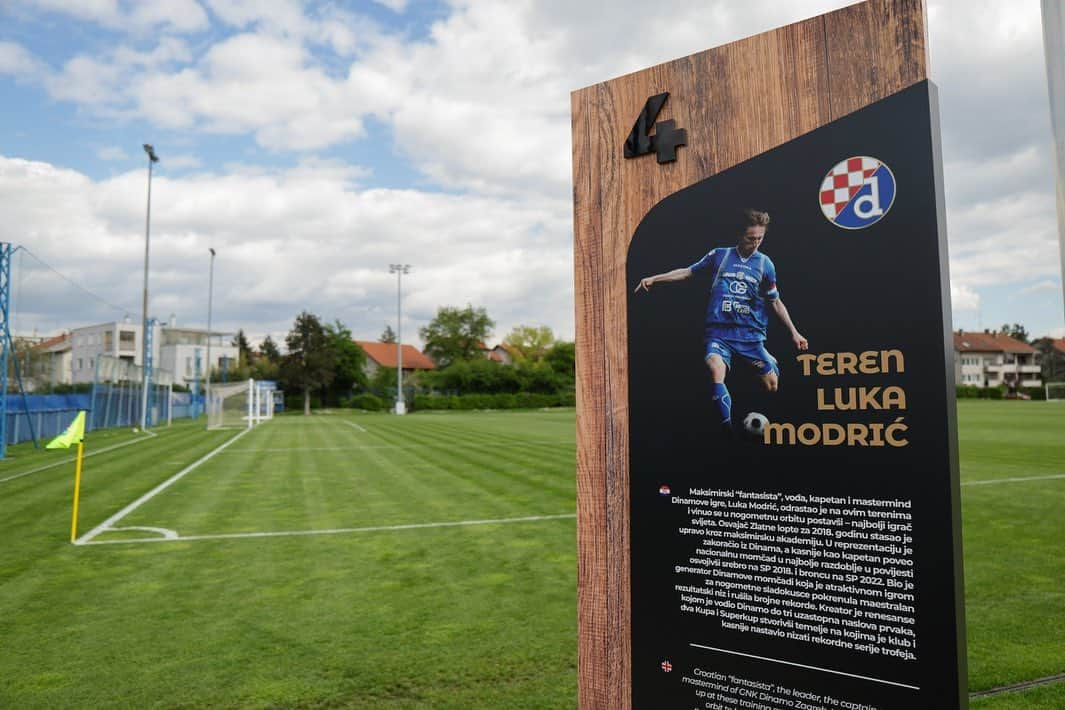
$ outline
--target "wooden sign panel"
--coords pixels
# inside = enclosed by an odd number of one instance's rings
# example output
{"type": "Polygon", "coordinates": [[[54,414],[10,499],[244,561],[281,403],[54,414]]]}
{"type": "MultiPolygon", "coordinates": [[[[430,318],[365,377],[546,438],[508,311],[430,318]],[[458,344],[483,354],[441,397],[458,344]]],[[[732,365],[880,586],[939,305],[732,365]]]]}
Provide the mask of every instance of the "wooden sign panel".
{"type": "Polygon", "coordinates": [[[945,708],[966,706],[957,460],[949,334],[950,314],[935,87],[928,82],[922,0],[875,0],[574,92],[573,105],[578,397],[579,686],[581,708],[945,708]]]}

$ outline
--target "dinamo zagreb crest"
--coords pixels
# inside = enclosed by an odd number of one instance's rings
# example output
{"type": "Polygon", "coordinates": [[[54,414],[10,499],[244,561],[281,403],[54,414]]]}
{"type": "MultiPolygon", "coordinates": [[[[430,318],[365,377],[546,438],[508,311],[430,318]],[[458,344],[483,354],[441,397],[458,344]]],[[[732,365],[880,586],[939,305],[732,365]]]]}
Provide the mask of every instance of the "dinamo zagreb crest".
{"type": "Polygon", "coordinates": [[[819,195],[821,208],[826,218],[836,226],[847,229],[861,229],[871,226],[885,216],[894,202],[896,187],[894,175],[886,164],[875,158],[867,156],[855,156],[839,162],[828,173],[822,182],[819,195]]]}

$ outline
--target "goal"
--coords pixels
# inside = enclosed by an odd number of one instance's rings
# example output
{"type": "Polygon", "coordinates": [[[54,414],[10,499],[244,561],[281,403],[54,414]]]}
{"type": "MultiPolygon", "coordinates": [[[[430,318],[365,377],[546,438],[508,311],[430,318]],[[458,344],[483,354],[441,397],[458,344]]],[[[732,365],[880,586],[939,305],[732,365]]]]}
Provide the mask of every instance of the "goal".
{"type": "Polygon", "coordinates": [[[272,419],[274,411],[274,388],[272,384],[262,383],[250,380],[229,384],[215,384],[211,386],[210,395],[207,403],[208,429],[249,428],[265,420],[272,419]]]}
{"type": "Polygon", "coordinates": [[[1046,397],[1047,401],[1061,401],[1065,400],[1065,382],[1054,382],[1050,383],[1046,383],[1045,386],[1046,397]]]}

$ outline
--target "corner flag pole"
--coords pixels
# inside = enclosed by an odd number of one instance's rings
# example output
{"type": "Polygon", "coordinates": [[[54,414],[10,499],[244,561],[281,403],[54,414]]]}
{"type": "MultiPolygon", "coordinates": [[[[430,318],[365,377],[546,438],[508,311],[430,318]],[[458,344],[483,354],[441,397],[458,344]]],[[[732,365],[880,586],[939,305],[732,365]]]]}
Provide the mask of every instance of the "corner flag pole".
{"type": "Polygon", "coordinates": [[[82,467],[83,449],[83,441],[79,441],[76,462],[72,520],[71,527],[71,543],[74,543],[76,539],[80,493],[80,487],[82,467]]]}
{"type": "Polygon", "coordinates": [[[75,480],[72,521],[71,526],[71,542],[75,543],[76,537],[83,453],[83,443],[85,428],[86,411],[82,410],[76,416],[66,430],[47,444],[46,449],[69,448],[72,444],[77,443],[78,451],[76,459],[75,480]]]}

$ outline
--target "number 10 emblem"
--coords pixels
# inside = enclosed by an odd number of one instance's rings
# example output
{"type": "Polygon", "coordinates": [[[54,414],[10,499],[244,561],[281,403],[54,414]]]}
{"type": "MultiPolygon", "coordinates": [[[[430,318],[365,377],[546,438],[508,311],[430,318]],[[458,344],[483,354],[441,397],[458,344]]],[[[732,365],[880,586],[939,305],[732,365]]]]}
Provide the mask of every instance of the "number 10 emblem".
{"type": "Polygon", "coordinates": [[[875,158],[867,156],[855,156],[839,162],[829,172],[822,182],[819,195],[821,208],[826,218],[838,227],[854,230],[869,227],[885,216],[893,204],[896,191],[896,182],[893,174],[886,164],[875,158]]]}

